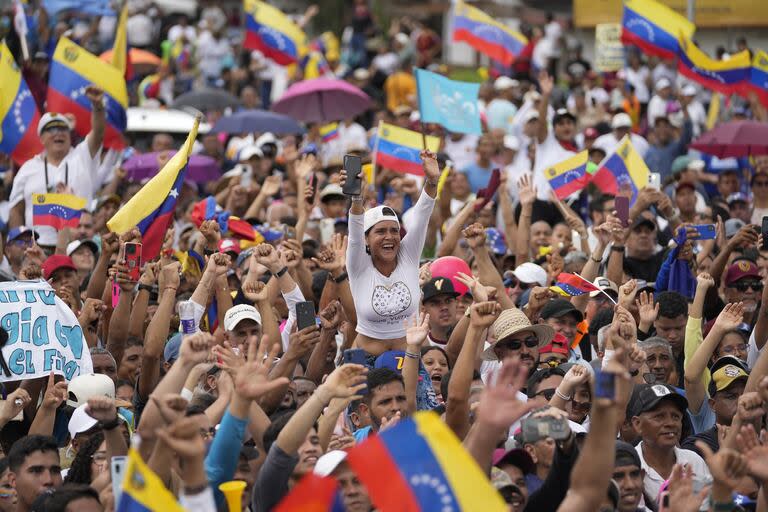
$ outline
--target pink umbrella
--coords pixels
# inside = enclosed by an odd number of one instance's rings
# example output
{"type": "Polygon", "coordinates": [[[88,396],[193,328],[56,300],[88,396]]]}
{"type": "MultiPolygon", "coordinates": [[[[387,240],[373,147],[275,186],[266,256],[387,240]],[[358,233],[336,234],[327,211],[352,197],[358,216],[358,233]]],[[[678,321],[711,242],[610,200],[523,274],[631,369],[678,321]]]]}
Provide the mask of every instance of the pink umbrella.
{"type": "Polygon", "coordinates": [[[272,110],[279,113],[285,114],[297,120],[308,122],[325,122],[336,121],[352,117],[371,107],[371,101],[368,95],[358,88],[342,80],[334,79],[317,78],[296,83],[288,88],[281,98],[273,105],[272,110]]]}
{"type": "Polygon", "coordinates": [[[695,140],[690,146],[702,152],[716,156],[720,158],[763,155],[768,154],[768,123],[752,121],[735,121],[718,125],[695,140]]]}

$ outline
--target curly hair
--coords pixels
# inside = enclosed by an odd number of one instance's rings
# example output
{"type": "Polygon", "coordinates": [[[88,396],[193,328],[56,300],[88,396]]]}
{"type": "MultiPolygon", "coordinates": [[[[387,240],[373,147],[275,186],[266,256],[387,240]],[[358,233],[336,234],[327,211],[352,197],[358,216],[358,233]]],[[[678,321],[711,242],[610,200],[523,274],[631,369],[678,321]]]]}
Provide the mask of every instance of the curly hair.
{"type": "Polygon", "coordinates": [[[90,485],[92,481],[93,477],[91,469],[92,456],[97,452],[104,439],[104,434],[101,432],[97,432],[89,438],[85,444],[81,447],[75,457],[63,483],[73,483],[90,485]]]}

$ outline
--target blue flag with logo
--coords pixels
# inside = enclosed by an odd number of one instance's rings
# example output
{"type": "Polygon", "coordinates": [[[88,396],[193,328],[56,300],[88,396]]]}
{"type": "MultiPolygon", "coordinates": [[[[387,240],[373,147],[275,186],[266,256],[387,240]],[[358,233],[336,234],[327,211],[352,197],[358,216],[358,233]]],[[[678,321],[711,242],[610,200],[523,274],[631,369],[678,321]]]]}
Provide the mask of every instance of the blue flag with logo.
{"type": "Polygon", "coordinates": [[[416,77],[421,121],[425,123],[436,123],[441,125],[449,131],[470,134],[481,134],[482,132],[478,102],[479,84],[454,81],[438,74],[421,69],[416,69],[416,77]]]}

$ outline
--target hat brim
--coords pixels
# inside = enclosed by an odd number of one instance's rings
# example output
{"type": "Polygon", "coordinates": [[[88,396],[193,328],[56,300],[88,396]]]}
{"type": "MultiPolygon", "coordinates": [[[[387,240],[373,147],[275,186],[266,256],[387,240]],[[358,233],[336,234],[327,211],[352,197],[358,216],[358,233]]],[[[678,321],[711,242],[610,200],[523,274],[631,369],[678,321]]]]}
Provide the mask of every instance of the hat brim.
{"type": "Polygon", "coordinates": [[[428,297],[423,297],[422,299],[422,303],[424,303],[434,298],[442,295],[446,295],[451,297],[454,298],[461,296],[461,294],[457,292],[453,291],[454,292],[449,292],[445,291],[447,292],[440,292],[432,295],[428,297]]]}
{"type": "MultiPolygon", "coordinates": [[[[507,334],[503,339],[522,332],[531,332],[536,335],[539,342],[538,345],[538,349],[550,343],[554,337],[555,333],[553,329],[550,326],[542,324],[535,324],[533,325],[524,327],[513,331],[507,334]]],[[[489,361],[499,361],[493,349],[496,344],[501,340],[497,340],[482,352],[482,360],[489,361]]]]}
{"type": "Polygon", "coordinates": [[[687,399],[678,393],[675,392],[659,397],[655,400],[647,405],[643,410],[634,412],[634,415],[637,416],[640,414],[651,411],[657,407],[662,401],[667,400],[671,401],[675,405],[684,413],[685,413],[688,408],[688,403],[687,399]]]}

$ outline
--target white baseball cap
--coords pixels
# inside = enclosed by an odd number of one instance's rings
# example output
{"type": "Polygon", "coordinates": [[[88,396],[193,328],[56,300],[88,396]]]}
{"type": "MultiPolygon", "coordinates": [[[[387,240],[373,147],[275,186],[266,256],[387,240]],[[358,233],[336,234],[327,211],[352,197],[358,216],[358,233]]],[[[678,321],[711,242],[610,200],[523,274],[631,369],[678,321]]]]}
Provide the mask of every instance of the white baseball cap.
{"type": "Polygon", "coordinates": [[[691,84],[686,84],[681,90],[681,94],[684,96],[694,96],[697,94],[697,90],[695,86],[691,84]]]}
{"type": "Polygon", "coordinates": [[[224,327],[225,331],[231,331],[243,320],[249,319],[254,321],[260,325],[263,323],[260,315],[256,308],[247,304],[239,304],[226,311],[224,318],[224,327]]]}
{"type": "Polygon", "coordinates": [[[331,475],[341,462],[343,462],[347,457],[347,452],[339,450],[331,450],[320,457],[317,461],[313,470],[313,473],[322,477],[331,475]]]}
{"type": "Polygon", "coordinates": [[[494,88],[496,91],[500,91],[519,86],[519,81],[506,76],[500,76],[495,80],[494,84],[494,88]]]}
{"type": "Polygon", "coordinates": [[[520,142],[519,138],[513,135],[508,135],[503,136],[503,144],[504,148],[515,151],[519,151],[520,147],[520,142]]]}
{"type": "Polygon", "coordinates": [[[87,404],[84,403],[76,408],[73,412],[68,424],[68,428],[71,438],[73,438],[80,433],[86,432],[94,427],[98,424],[97,420],[87,414],[86,410],[87,404]]]}
{"type": "Polygon", "coordinates": [[[631,117],[627,113],[621,112],[615,115],[612,119],[611,126],[612,129],[623,128],[631,128],[632,122],[631,117]]]}
{"type": "Polygon", "coordinates": [[[66,248],[66,255],[70,256],[81,247],[85,246],[93,252],[95,257],[98,257],[99,251],[98,245],[92,240],[88,239],[84,240],[76,240],[69,243],[66,248]]]}
{"type": "Polygon", "coordinates": [[[111,378],[103,374],[98,374],[92,373],[80,375],[71,380],[68,386],[68,397],[67,404],[73,407],[78,407],[85,404],[89,398],[100,396],[106,396],[113,399],[115,398],[115,385],[111,378]]]}
{"type": "Polygon", "coordinates": [[[671,87],[671,83],[670,80],[665,77],[661,77],[656,83],[655,86],[655,90],[659,90],[663,89],[667,87],[671,87]]]}
{"type": "Polygon", "coordinates": [[[599,295],[604,291],[613,291],[618,297],[618,286],[612,281],[605,277],[598,277],[593,282],[594,286],[598,287],[601,291],[593,291],[589,293],[589,297],[595,297],[599,295]]]}
{"type": "Polygon", "coordinates": [[[517,279],[526,284],[536,284],[540,286],[546,286],[547,278],[547,273],[545,269],[538,265],[530,262],[526,262],[514,269],[513,273],[517,279]]]}
{"type": "Polygon", "coordinates": [[[255,156],[262,159],[263,153],[258,145],[250,145],[241,149],[238,153],[238,161],[245,161],[255,156]]]}
{"type": "Polygon", "coordinates": [[[46,112],[40,119],[38,123],[37,130],[38,136],[40,136],[46,127],[51,124],[56,124],[60,126],[64,127],[71,131],[72,125],[68,118],[62,114],[51,112],[46,112]]]}
{"type": "Polygon", "coordinates": [[[364,233],[367,233],[369,229],[378,223],[384,221],[395,221],[400,228],[400,223],[393,209],[387,206],[381,205],[366,211],[364,215],[364,233]]]}

